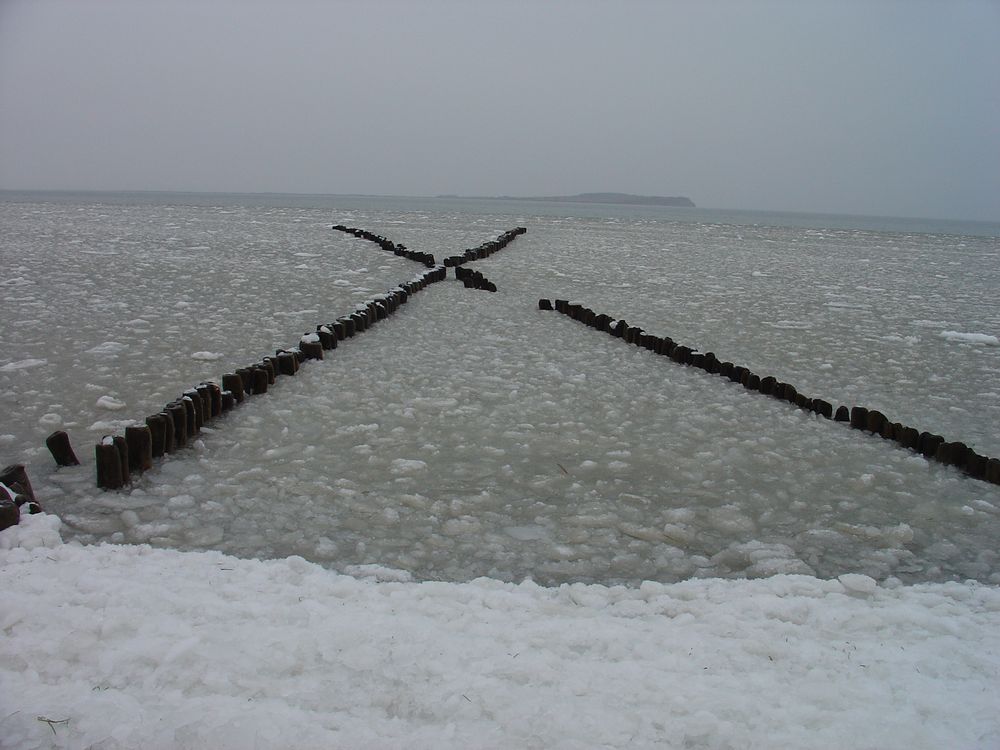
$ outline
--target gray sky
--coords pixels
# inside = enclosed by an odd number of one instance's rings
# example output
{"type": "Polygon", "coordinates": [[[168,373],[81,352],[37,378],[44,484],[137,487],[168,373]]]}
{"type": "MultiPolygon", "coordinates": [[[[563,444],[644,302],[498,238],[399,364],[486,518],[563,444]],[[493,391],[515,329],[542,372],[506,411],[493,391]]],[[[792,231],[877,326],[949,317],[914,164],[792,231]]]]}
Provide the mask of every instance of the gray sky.
{"type": "Polygon", "coordinates": [[[1000,220],[1000,0],[769,2],[420,1],[92,0],[0,0],[0,189],[120,189],[407,194],[536,195],[601,191],[690,196],[699,206],[1000,220]]]}

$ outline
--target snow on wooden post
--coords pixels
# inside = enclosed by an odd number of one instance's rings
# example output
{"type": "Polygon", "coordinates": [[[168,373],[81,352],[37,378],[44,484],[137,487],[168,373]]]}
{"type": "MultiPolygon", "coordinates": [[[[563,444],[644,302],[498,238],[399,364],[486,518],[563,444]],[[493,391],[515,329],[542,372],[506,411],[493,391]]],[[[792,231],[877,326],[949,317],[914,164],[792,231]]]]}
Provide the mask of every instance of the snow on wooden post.
{"type": "Polygon", "coordinates": [[[24,464],[13,464],[4,468],[0,473],[0,483],[12,490],[17,494],[25,497],[32,502],[37,502],[36,498],[25,468],[24,464]]]}
{"type": "Polygon", "coordinates": [[[95,447],[95,452],[97,475],[97,487],[108,490],[120,489],[124,484],[121,463],[121,457],[112,436],[105,436],[95,447]]]}
{"type": "Polygon", "coordinates": [[[194,402],[189,396],[183,396],[178,402],[183,406],[186,419],[186,423],[187,437],[192,438],[199,433],[200,428],[197,421],[194,402]]]}
{"type": "Polygon", "coordinates": [[[289,352],[280,352],[277,357],[279,368],[279,372],[284,375],[295,375],[296,373],[297,367],[294,355],[289,352]]]}
{"type": "Polygon", "coordinates": [[[302,336],[299,344],[299,348],[307,360],[310,359],[322,360],[324,357],[322,344],[319,335],[314,333],[310,333],[302,336]]]}
{"type": "Polygon", "coordinates": [[[64,431],[55,431],[46,438],[46,446],[56,462],[58,466],[71,466],[80,464],[71,446],[68,434],[64,431]]]}

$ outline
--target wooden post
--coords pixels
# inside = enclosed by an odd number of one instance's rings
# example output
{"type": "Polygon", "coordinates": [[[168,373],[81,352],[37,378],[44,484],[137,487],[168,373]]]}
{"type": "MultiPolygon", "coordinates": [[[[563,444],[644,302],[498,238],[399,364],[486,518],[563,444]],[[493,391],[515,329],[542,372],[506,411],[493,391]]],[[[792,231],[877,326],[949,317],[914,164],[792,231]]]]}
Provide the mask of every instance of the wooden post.
{"type": "Polygon", "coordinates": [[[0,472],[0,484],[3,484],[17,493],[26,497],[33,502],[37,502],[24,465],[22,464],[14,464],[6,467],[0,472]]]}
{"type": "Polygon", "coordinates": [[[189,396],[183,396],[178,402],[183,406],[186,417],[186,428],[188,437],[192,438],[197,435],[200,429],[197,424],[194,401],[189,396]]]}
{"type": "Polygon", "coordinates": [[[130,426],[125,429],[125,439],[128,449],[128,459],[130,471],[144,472],[152,468],[153,462],[151,429],[147,426],[130,426]]]}
{"type": "Polygon", "coordinates": [[[194,419],[194,433],[199,432],[205,421],[202,398],[200,393],[196,390],[189,390],[184,392],[183,396],[186,401],[190,401],[194,419]]]}
{"type": "Polygon", "coordinates": [[[222,402],[221,389],[219,385],[213,382],[209,382],[207,385],[210,391],[211,401],[211,413],[213,418],[222,414],[222,402]]]}
{"type": "Polygon", "coordinates": [[[188,433],[186,409],[182,403],[175,401],[167,405],[166,410],[169,414],[173,426],[174,442],[175,449],[179,449],[185,447],[187,443],[188,433]]]}
{"type": "Polygon", "coordinates": [[[71,446],[68,434],[64,431],[55,431],[46,438],[46,445],[52,455],[58,466],[68,466],[79,465],[79,461],[76,456],[71,446]]]}
{"type": "Polygon", "coordinates": [[[278,354],[279,372],[284,375],[295,375],[297,369],[294,355],[289,352],[282,352],[278,354]]]}
{"type": "Polygon", "coordinates": [[[203,423],[208,423],[213,416],[212,407],[212,399],[210,387],[207,383],[200,383],[195,389],[200,396],[202,402],[201,407],[203,423]]]}
{"type": "Polygon", "coordinates": [[[124,437],[115,435],[113,438],[113,443],[119,454],[122,486],[130,484],[131,480],[129,467],[128,446],[124,437]]]}
{"type": "Polygon", "coordinates": [[[145,421],[150,433],[150,452],[151,458],[158,458],[163,456],[166,451],[165,446],[165,420],[162,414],[157,414],[148,416],[145,421]]]}
{"type": "Polygon", "coordinates": [[[122,479],[121,458],[112,436],[105,436],[95,447],[95,452],[97,475],[97,486],[107,490],[113,490],[121,488],[124,484],[122,479]]]}
{"type": "Polygon", "coordinates": [[[222,389],[230,392],[237,403],[241,403],[244,399],[244,387],[241,375],[229,373],[222,376],[222,389]]]}
{"type": "Polygon", "coordinates": [[[254,394],[262,394],[268,392],[269,378],[268,373],[266,369],[262,367],[252,369],[252,390],[254,394]]]}
{"type": "Polygon", "coordinates": [[[0,531],[18,524],[20,519],[20,511],[14,498],[8,497],[6,492],[0,492],[0,531]]]}
{"type": "Polygon", "coordinates": [[[165,411],[161,411],[159,415],[163,417],[164,433],[164,451],[171,454],[177,447],[173,420],[169,412],[165,411]]]}

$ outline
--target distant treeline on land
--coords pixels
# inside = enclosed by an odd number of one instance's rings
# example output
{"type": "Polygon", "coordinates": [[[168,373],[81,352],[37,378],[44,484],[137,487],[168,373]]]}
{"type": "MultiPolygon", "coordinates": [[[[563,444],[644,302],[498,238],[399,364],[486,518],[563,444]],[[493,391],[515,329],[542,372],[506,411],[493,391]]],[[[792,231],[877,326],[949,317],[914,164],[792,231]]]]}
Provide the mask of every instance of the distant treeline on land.
{"type": "MultiPolygon", "coordinates": [[[[568,196],[552,196],[534,197],[512,196],[497,196],[493,198],[507,200],[592,203],[627,205],[670,206],[677,207],[695,207],[695,205],[689,198],[680,196],[673,197],[655,196],[645,196],[621,193],[601,192],[599,193],[584,193],[568,196]]],[[[457,198],[462,196],[450,195],[442,195],[438,198],[457,198]]]]}

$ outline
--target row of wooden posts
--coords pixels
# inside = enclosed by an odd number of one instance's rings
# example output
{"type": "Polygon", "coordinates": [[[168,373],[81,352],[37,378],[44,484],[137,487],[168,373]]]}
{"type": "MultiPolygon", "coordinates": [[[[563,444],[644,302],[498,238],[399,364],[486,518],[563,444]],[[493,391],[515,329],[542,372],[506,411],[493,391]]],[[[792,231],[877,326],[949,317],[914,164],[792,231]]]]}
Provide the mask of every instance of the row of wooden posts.
{"type": "Polygon", "coordinates": [[[1000,485],[1000,460],[979,454],[963,442],[949,441],[942,436],[892,421],[880,411],[860,406],[839,405],[836,409],[824,399],[808,397],[793,386],[772,376],[761,377],[745,367],[721,360],[712,352],[702,353],[693,348],[676,343],[671,338],[648,334],[639,327],[631,326],[624,320],[598,313],[587,307],[564,300],[540,299],[538,305],[541,310],[555,310],[590,327],[667,357],[677,363],[692,366],[741,384],[744,388],[784,401],[828,419],[849,424],[852,428],[880,436],[935,461],[957,468],[973,478],[1000,485]]]}
{"type": "Polygon", "coordinates": [[[460,266],[455,266],[455,277],[463,283],[466,288],[496,292],[497,288],[495,284],[487,278],[480,272],[460,266]]]}
{"type": "Polygon", "coordinates": [[[443,262],[444,266],[449,267],[461,266],[465,263],[486,258],[502,249],[519,236],[527,232],[527,227],[517,227],[502,233],[494,240],[485,242],[474,248],[468,249],[458,255],[446,257],[443,262]]]}
{"type": "MultiPolygon", "coordinates": [[[[145,425],[126,427],[124,435],[105,436],[95,447],[98,486],[107,489],[118,489],[130,483],[132,474],[144,472],[152,467],[154,459],[182,448],[198,433],[204,424],[239,404],[248,396],[266,393],[279,375],[294,375],[302,363],[311,359],[324,359],[324,351],[335,349],[339,341],[352,337],[392,314],[414,293],[432,283],[446,279],[448,266],[456,266],[456,277],[466,279],[466,285],[496,291],[496,287],[479,273],[457,268],[463,263],[484,258],[505,247],[514,239],[528,230],[524,226],[505,231],[493,240],[445,260],[444,266],[436,266],[433,254],[409,251],[405,246],[369,231],[338,224],[332,228],[375,243],[398,256],[432,267],[414,280],[398,286],[385,295],[365,303],[356,311],[333,322],[317,325],[316,331],[304,334],[295,348],[277,351],[274,356],[222,376],[221,383],[205,382],[183,393],[181,397],[167,404],[163,410],[146,418],[145,425]]],[[[65,433],[54,433],[47,442],[58,463],[77,463],[65,433]]]]}
{"type": "Polygon", "coordinates": [[[405,245],[395,243],[387,238],[363,229],[348,227],[342,224],[336,224],[331,229],[351,234],[356,237],[376,243],[383,249],[394,254],[423,264],[433,269],[437,264],[433,254],[408,250],[405,245]]]}
{"type": "MultiPolygon", "coordinates": [[[[317,325],[316,330],[303,335],[296,347],[276,351],[274,355],[222,376],[221,383],[210,381],[198,384],[145,419],[145,424],[126,427],[123,435],[105,435],[95,447],[98,487],[110,490],[122,488],[130,483],[133,475],[151,469],[155,459],[183,448],[197,436],[203,426],[241,403],[248,397],[265,394],[281,375],[295,375],[302,364],[311,359],[323,359],[325,351],[336,349],[339,341],[353,337],[396,311],[413,294],[447,277],[447,267],[456,267],[455,276],[468,287],[496,291],[495,285],[478,272],[458,268],[464,263],[485,258],[503,248],[528,229],[520,227],[503,232],[495,239],[446,259],[443,266],[437,266],[433,254],[410,251],[403,245],[366,230],[334,225],[334,229],[374,242],[385,250],[432,268],[413,280],[359,306],[356,311],[333,322],[317,325]]],[[[27,506],[29,512],[40,511],[23,463],[6,467],[0,475],[0,529],[17,523],[22,508],[27,506]]],[[[80,465],[66,431],[55,431],[46,440],[46,445],[58,466],[80,465]]]]}
{"type": "Polygon", "coordinates": [[[414,294],[432,283],[444,280],[446,273],[445,267],[437,267],[359,306],[357,310],[332,322],[317,325],[315,331],[304,334],[296,346],[278,350],[271,356],[222,376],[221,383],[203,382],[167,404],[161,411],[146,418],[145,425],[126,427],[124,435],[105,436],[95,448],[98,486],[105,489],[118,489],[130,483],[132,474],[144,472],[152,467],[154,459],[186,447],[198,434],[202,426],[253,396],[265,394],[280,376],[294,376],[305,361],[324,359],[324,352],[336,349],[339,341],[356,336],[394,313],[414,294]]]}

